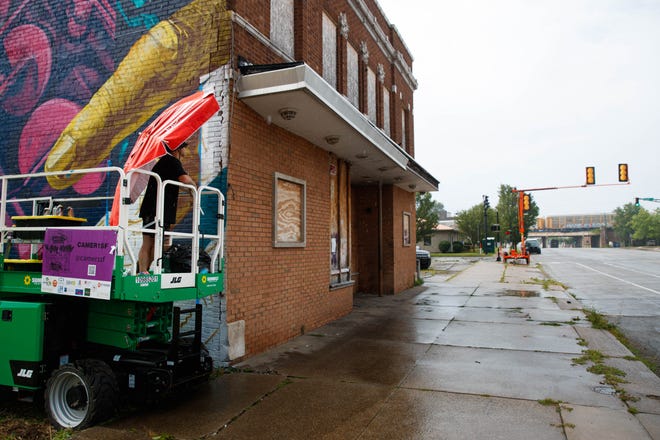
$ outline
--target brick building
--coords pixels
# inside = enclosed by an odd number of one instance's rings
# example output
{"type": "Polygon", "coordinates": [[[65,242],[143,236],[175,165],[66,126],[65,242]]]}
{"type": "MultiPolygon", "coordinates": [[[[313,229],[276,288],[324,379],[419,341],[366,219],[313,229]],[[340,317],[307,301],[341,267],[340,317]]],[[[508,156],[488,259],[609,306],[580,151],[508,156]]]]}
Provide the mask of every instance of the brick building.
{"type": "MultiPolygon", "coordinates": [[[[0,100],[0,118],[5,128],[5,153],[0,160],[0,171],[8,174],[122,164],[139,131],[172,101],[202,88],[213,89],[222,109],[192,140],[199,148],[183,165],[197,182],[219,187],[226,197],[225,291],[207,303],[205,339],[216,359],[224,361],[250,356],[350,312],[354,293],[394,294],[413,285],[415,270],[415,191],[436,191],[438,182],[414,160],[413,93],[417,85],[412,73],[412,57],[403,41],[374,0],[154,0],[141,3],[100,1],[85,9],[74,3],[54,0],[6,7],[2,73],[6,81],[0,100]]],[[[71,189],[81,194],[101,194],[109,190],[102,180],[77,183],[71,189]]],[[[26,191],[47,195],[49,188],[33,188],[26,182],[26,191]]],[[[184,224],[191,213],[180,212],[179,221],[184,224]]],[[[99,207],[98,218],[103,219],[106,211],[99,207]]]]}

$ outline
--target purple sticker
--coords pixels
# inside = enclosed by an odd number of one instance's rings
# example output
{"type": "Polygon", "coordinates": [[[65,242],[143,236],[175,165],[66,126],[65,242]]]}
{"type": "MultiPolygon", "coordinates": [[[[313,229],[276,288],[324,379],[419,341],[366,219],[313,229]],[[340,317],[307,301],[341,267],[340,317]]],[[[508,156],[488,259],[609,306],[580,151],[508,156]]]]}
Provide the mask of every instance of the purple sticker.
{"type": "Polygon", "coordinates": [[[45,234],[43,249],[43,275],[76,279],[106,281],[112,281],[112,272],[114,267],[117,238],[117,231],[104,230],[53,228],[47,228],[45,234]]]}

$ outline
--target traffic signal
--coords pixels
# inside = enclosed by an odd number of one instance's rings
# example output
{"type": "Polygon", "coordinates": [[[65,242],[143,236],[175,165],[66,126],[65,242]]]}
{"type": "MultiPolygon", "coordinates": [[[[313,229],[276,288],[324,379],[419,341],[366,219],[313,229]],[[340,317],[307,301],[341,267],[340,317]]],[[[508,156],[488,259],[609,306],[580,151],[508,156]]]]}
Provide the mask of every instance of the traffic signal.
{"type": "Polygon", "coordinates": [[[523,195],[523,211],[527,212],[528,211],[529,211],[531,206],[530,195],[526,193],[524,194],[523,195]]]}
{"type": "Polygon", "coordinates": [[[483,196],[484,200],[483,202],[484,208],[486,210],[490,207],[488,197],[489,196],[485,195],[483,196]]]}
{"type": "Polygon", "coordinates": [[[596,183],[595,180],[595,167],[591,166],[592,167],[586,167],[586,184],[589,185],[593,185],[596,183]]]}
{"type": "Polygon", "coordinates": [[[635,200],[635,206],[640,206],[639,200],[640,199],[636,197],[635,200]]]}
{"type": "Polygon", "coordinates": [[[626,164],[619,164],[618,167],[618,178],[619,182],[627,182],[629,181],[628,176],[628,165],[626,164]]]}

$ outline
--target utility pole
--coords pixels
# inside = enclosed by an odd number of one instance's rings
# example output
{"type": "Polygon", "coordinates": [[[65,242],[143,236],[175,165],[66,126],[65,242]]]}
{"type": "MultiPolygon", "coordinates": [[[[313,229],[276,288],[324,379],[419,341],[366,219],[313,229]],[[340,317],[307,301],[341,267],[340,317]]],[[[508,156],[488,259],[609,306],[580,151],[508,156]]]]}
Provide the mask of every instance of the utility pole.
{"type": "Polygon", "coordinates": [[[496,215],[497,235],[497,256],[496,261],[499,262],[501,261],[501,257],[500,253],[501,247],[501,235],[499,221],[499,211],[496,211],[496,215]]]}
{"type": "MultiPolygon", "coordinates": [[[[484,216],[484,240],[486,239],[487,239],[488,225],[488,208],[490,207],[488,197],[487,195],[483,195],[484,216]]],[[[485,246],[485,241],[484,241],[484,245],[482,246],[485,246]]]]}

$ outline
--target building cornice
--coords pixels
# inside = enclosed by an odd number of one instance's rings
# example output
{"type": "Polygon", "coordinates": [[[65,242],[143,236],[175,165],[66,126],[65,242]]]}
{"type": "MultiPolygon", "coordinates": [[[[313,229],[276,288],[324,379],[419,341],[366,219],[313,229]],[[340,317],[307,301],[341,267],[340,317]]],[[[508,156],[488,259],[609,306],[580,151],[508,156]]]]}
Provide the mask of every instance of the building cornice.
{"type": "MultiPolygon", "coordinates": [[[[380,49],[394,66],[398,69],[407,85],[413,90],[417,89],[418,84],[412,73],[411,67],[405,61],[403,54],[396,50],[378,24],[375,16],[368,8],[364,0],[347,0],[349,4],[363,24],[380,49]]],[[[252,36],[287,62],[293,62],[295,60],[271,42],[271,40],[244,18],[234,11],[231,11],[232,21],[246,31],[252,36]]]]}
{"type": "MultiPolygon", "coordinates": [[[[376,17],[371,11],[364,0],[346,0],[356,14],[380,49],[399,71],[407,85],[413,90],[417,89],[418,84],[413,75],[411,67],[406,63],[402,54],[396,50],[385,33],[379,25],[376,17]]],[[[388,27],[392,28],[398,33],[395,26],[387,22],[388,27]]],[[[402,43],[411,57],[412,58],[410,51],[402,40],[402,43]]],[[[378,7],[379,11],[385,16],[382,10],[378,7]]]]}

